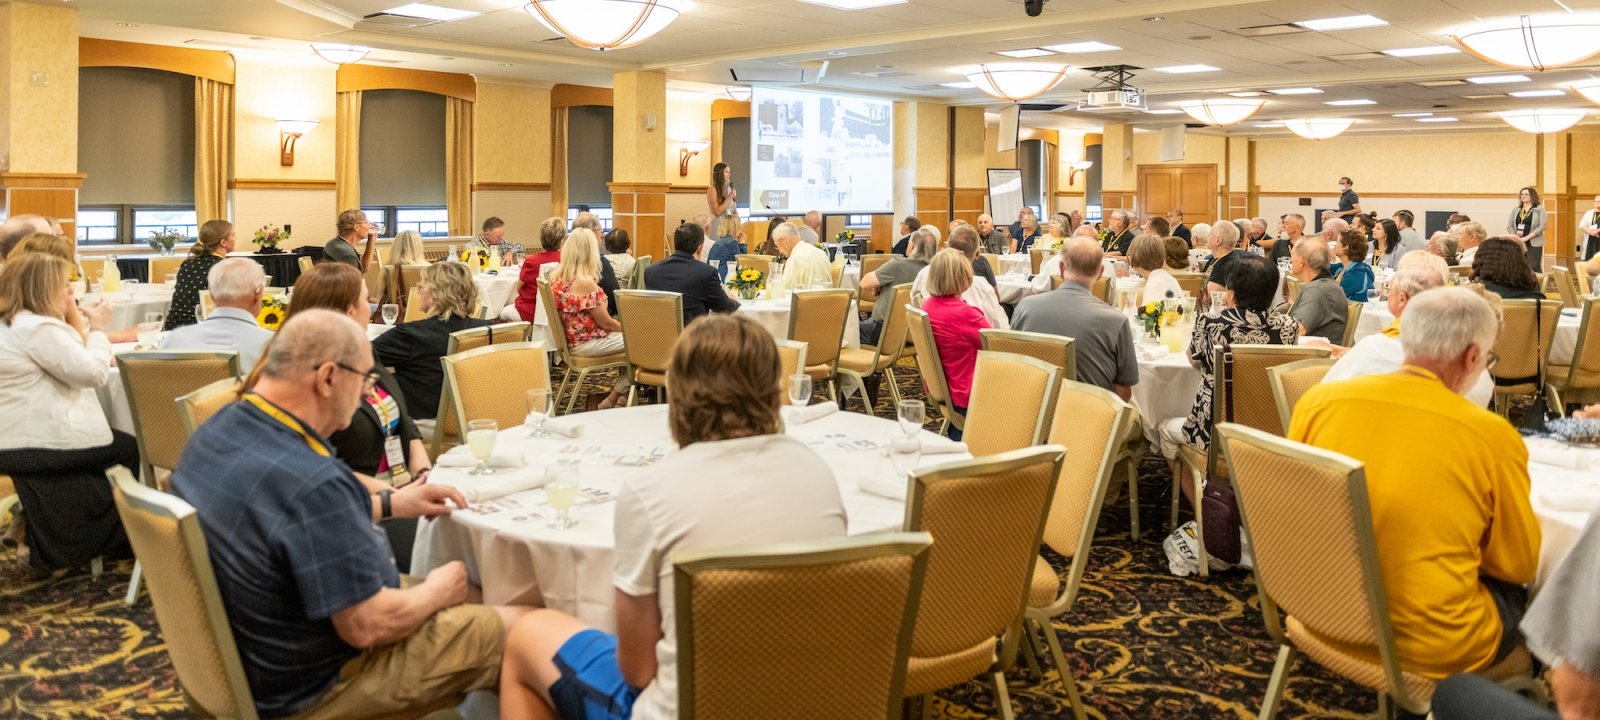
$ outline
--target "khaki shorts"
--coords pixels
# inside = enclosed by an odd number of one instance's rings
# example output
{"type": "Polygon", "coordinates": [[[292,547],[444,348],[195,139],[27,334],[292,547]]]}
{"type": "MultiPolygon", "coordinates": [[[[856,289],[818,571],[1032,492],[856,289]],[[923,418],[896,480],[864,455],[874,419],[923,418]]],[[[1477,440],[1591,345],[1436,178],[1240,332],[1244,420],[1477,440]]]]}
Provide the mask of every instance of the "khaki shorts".
{"type": "Polygon", "coordinates": [[[468,691],[497,688],[504,648],[505,631],[498,613],[491,607],[480,605],[461,605],[437,613],[405,639],[364,652],[342,666],[340,679],[315,707],[295,717],[299,720],[382,717],[391,715],[416,716],[457,705],[468,691]]]}

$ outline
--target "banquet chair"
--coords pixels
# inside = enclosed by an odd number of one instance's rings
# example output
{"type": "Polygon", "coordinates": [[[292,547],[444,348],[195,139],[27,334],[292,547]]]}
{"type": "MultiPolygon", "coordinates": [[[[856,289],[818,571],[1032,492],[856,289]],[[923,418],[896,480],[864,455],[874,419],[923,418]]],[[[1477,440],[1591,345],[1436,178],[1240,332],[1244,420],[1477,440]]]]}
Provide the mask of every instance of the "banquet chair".
{"type": "Polygon", "coordinates": [[[1579,308],[1579,296],[1572,272],[1567,267],[1553,266],[1550,272],[1550,276],[1560,297],[1563,307],[1570,308],[1579,308]]]}
{"type": "Polygon", "coordinates": [[[780,360],[780,368],[782,376],[780,384],[786,401],[792,377],[799,374],[804,366],[807,347],[806,343],[784,339],[776,339],[775,342],[777,346],[780,360]]]}
{"type": "Polygon", "coordinates": [[[149,261],[149,283],[156,283],[162,282],[167,274],[177,273],[186,257],[182,256],[151,257],[149,261]]]}
{"type": "MultiPolygon", "coordinates": [[[[1043,544],[1071,562],[1064,587],[1054,568],[1040,555],[1035,556],[1026,620],[1030,642],[1036,632],[1041,632],[1071,703],[1074,716],[1080,720],[1086,716],[1070,668],[1066,662],[1051,619],[1069,613],[1081,588],[1100,514],[1126,436],[1134,425],[1133,408],[1108,390],[1088,384],[1071,381],[1063,382],[1054,411],[1059,422],[1052,423],[1048,441],[1066,450],[1041,537],[1043,544]]],[[[1130,491],[1137,485],[1131,480],[1130,491]]]]}
{"type": "Polygon", "coordinates": [[[1580,298],[1589,296],[1591,293],[1591,279],[1584,264],[1580,264],[1571,271],[1574,285],[1580,298]]]}
{"type": "Polygon", "coordinates": [[[984,350],[978,353],[966,415],[967,424],[962,439],[975,457],[983,457],[1043,443],[1049,418],[1047,411],[1056,393],[1060,372],[1055,366],[1032,357],[1011,353],[984,350]]]}
{"type": "Polygon", "coordinates": [[[843,335],[848,313],[853,311],[852,301],[854,292],[844,289],[819,289],[815,290],[799,290],[792,293],[787,339],[807,343],[807,352],[805,373],[816,381],[827,381],[830,400],[839,402],[838,379],[843,335]]]}
{"type": "MultiPolygon", "coordinates": [[[[1092,296],[1105,301],[1109,304],[1115,304],[1116,283],[1114,277],[1103,274],[1091,284],[1090,290],[1092,296]]],[[[1052,278],[1052,289],[1058,288],[1061,280],[1057,278],[1052,278]]]]}
{"type": "Polygon", "coordinates": [[[1472,278],[1474,275],[1472,267],[1469,263],[1468,265],[1456,265],[1448,266],[1448,272],[1450,273],[1457,274],[1464,278],[1472,278]]]}
{"type": "Polygon", "coordinates": [[[408,293],[404,316],[401,322],[406,323],[424,319],[426,315],[418,300],[418,291],[414,285],[409,289],[408,293]]]}
{"type": "Polygon", "coordinates": [[[1043,261],[1052,251],[1039,248],[1029,248],[1028,253],[1029,258],[1030,276],[1039,274],[1043,261]]]}
{"type": "Polygon", "coordinates": [[[931,554],[913,636],[904,695],[916,699],[983,674],[989,678],[1002,719],[1015,718],[1003,673],[1015,659],[1044,527],[1062,467],[1064,448],[1047,444],[912,472],[906,502],[905,530],[930,532],[938,546],[931,554]],[[997,649],[996,636],[1003,638],[997,649]]]}
{"type": "Polygon", "coordinates": [[[1331,358],[1312,358],[1266,368],[1267,376],[1280,419],[1281,425],[1286,430],[1290,427],[1293,410],[1302,396],[1313,387],[1320,383],[1336,362],[1331,358]]]}
{"type": "Polygon", "coordinates": [[[1292,276],[1284,276],[1283,295],[1284,303],[1288,308],[1292,309],[1298,299],[1301,289],[1302,284],[1300,280],[1292,276]]]}
{"type": "Polygon", "coordinates": [[[626,352],[622,351],[602,356],[579,356],[572,354],[560,315],[548,280],[542,277],[537,280],[540,302],[545,312],[551,335],[556,343],[556,349],[563,365],[563,374],[553,402],[557,405],[570,384],[572,390],[564,413],[571,414],[578,396],[582,394],[583,383],[590,372],[615,368],[620,373],[627,372],[626,352]]]}
{"type": "MultiPolygon", "coordinates": [[[[863,279],[868,273],[874,272],[879,268],[897,256],[891,253],[875,253],[862,256],[860,272],[863,279]]],[[[860,290],[859,301],[864,304],[876,301],[879,293],[878,289],[871,290],[860,290]]]]}
{"type": "Polygon", "coordinates": [[[447,411],[456,428],[466,427],[469,420],[494,419],[502,430],[522,425],[529,411],[526,400],[527,391],[535,389],[549,389],[549,372],[545,345],[540,342],[513,341],[465,350],[443,357],[444,391],[451,404],[440,406],[441,416],[438,426],[445,426],[444,415],[447,411]]]}
{"type": "Polygon", "coordinates": [[[141,565],[148,561],[151,600],[170,660],[189,708],[211,717],[254,720],[258,717],[225,608],[218,589],[196,509],[178,497],[146,487],[135,480],[128,469],[118,466],[106,472],[112,487],[115,504],[132,548],[141,565]]]}
{"type": "Polygon", "coordinates": [[[186,442],[186,432],[175,399],[208,384],[223,380],[237,380],[240,374],[238,353],[233,351],[156,350],[127,352],[116,355],[117,367],[129,402],[140,458],[140,477],[148,486],[164,488],[171,471],[175,468],[186,442]]]}
{"type": "Polygon", "coordinates": [[[1510,398],[1515,395],[1530,395],[1536,392],[1543,377],[1558,321],[1560,304],[1545,299],[1502,300],[1502,324],[1493,352],[1499,357],[1499,363],[1489,370],[1495,382],[1494,405],[1497,413],[1506,417],[1510,407],[1510,398]]]}
{"type": "MultiPolygon", "coordinates": [[[[446,358],[468,351],[497,344],[518,343],[526,341],[533,324],[523,321],[466,329],[450,333],[447,338],[446,358]]],[[[456,405],[450,383],[442,383],[438,405],[440,415],[434,419],[429,450],[430,457],[437,458],[439,454],[460,442],[462,425],[458,424],[456,416],[447,412],[456,405]]],[[[542,367],[548,377],[547,359],[534,364],[517,372],[536,372],[542,367]]],[[[423,431],[426,435],[427,429],[423,423],[423,431]]],[[[524,400],[521,395],[516,400],[524,400]]]]}
{"type": "Polygon", "coordinates": [[[1180,287],[1188,296],[1199,299],[1207,295],[1206,288],[1208,281],[1206,274],[1186,271],[1171,271],[1171,275],[1178,283],[1180,287]]]}
{"type": "Polygon", "coordinates": [[[642,290],[646,289],[645,282],[645,272],[651,264],[654,256],[646,255],[641,257],[636,258],[629,277],[627,287],[636,290],[642,290]]]}
{"type": "Polygon", "coordinates": [[[747,267],[755,269],[770,277],[771,273],[771,265],[775,258],[771,255],[753,254],[736,254],[736,267],[747,267]]]}
{"type": "Polygon", "coordinates": [[[1343,347],[1352,347],[1355,343],[1359,322],[1365,307],[1365,303],[1351,301],[1347,301],[1347,322],[1344,333],[1339,343],[1343,347]]]}
{"type": "MultiPolygon", "coordinates": [[[[1315,347],[1241,344],[1214,348],[1213,375],[1212,427],[1226,423],[1236,423],[1281,436],[1286,432],[1266,372],[1268,368],[1307,359],[1326,358],[1331,354],[1328,349],[1315,347]]],[[[1204,452],[1186,443],[1178,448],[1171,491],[1170,526],[1176,530],[1182,499],[1181,482],[1189,481],[1196,509],[1206,484],[1216,477],[1226,476],[1226,470],[1213,432],[1213,441],[1204,452]]],[[[1194,513],[1199,573],[1202,578],[1209,576],[1209,557],[1205,549],[1203,512],[1194,513]]]]}
{"type": "Polygon", "coordinates": [[[643,290],[619,290],[616,294],[616,301],[625,342],[626,370],[632,382],[628,392],[627,405],[634,406],[640,384],[663,388],[667,386],[667,370],[676,344],[683,331],[683,297],[681,293],[643,290]]]}
{"type": "Polygon", "coordinates": [[[867,535],[789,544],[677,553],[672,556],[678,644],[679,716],[682,720],[807,719],[884,720],[899,714],[912,638],[930,554],[931,536],[926,532],[867,535]]]}
{"type": "MultiPolygon", "coordinates": [[[[910,299],[912,282],[894,285],[891,309],[881,330],[878,342],[875,346],[865,346],[858,348],[843,348],[839,350],[838,373],[855,378],[862,383],[865,391],[866,377],[881,373],[883,381],[889,388],[895,406],[902,399],[892,370],[902,351],[907,335],[907,317],[904,310],[910,299]]],[[[866,413],[871,415],[875,398],[863,392],[863,406],[866,413]]]]}
{"type": "Polygon", "coordinates": [[[376,249],[374,257],[363,274],[368,293],[378,298],[377,302],[381,304],[389,301],[384,296],[386,269],[377,254],[376,249]]]}
{"type": "Polygon", "coordinates": [[[240,387],[239,381],[234,378],[223,378],[178,397],[175,401],[178,413],[183,426],[186,441],[206,421],[227,405],[237,400],[240,387]]]}
{"type": "MultiPolygon", "coordinates": [[[[1268,634],[1281,645],[1258,718],[1274,719],[1297,654],[1303,653],[1324,668],[1379,692],[1379,717],[1387,717],[1390,699],[1410,713],[1427,714],[1435,681],[1401,668],[1385,594],[1385,584],[1378,556],[1364,468],[1351,458],[1239,425],[1219,425],[1215,437],[1232,469],[1242,526],[1254,555],[1254,573],[1268,634]],[[1352,650],[1379,657],[1377,663],[1355,654],[1352,650]]],[[[1514,681],[1531,673],[1531,659],[1524,645],[1499,664],[1478,673],[1490,679],[1514,681]]]]}
{"type": "Polygon", "coordinates": [[[297,260],[298,267],[301,273],[305,273],[310,272],[315,263],[310,256],[301,255],[297,260]]]}
{"type": "Polygon", "coordinates": [[[79,265],[86,283],[91,286],[96,283],[100,282],[103,275],[104,267],[106,259],[102,257],[98,258],[93,258],[85,257],[80,259],[79,265]]]}
{"type": "Polygon", "coordinates": [[[979,254],[985,259],[989,266],[992,273],[997,277],[1003,274],[1001,265],[1000,254],[996,253],[983,252],[979,254]]]}
{"type": "Polygon", "coordinates": [[[199,300],[199,314],[196,321],[203,321],[211,315],[215,308],[215,302],[208,289],[201,289],[198,294],[199,300]]]}
{"type": "Polygon", "coordinates": [[[929,319],[925,311],[915,308],[906,308],[909,333],[916,343],[917,363],[928,401],[938,408],[943,419],[940,434],[948,434],[949,427],[953,426],[958,429],[965,430],[965,415],[955,409],[950,397],[947,381],[938,349],[933,338],[929,319]]]}
{"type": "Polygon", "coordinates": [[[837,264],[830,264],[830,271],[831,287],[836,288],[841,288],[844,266],[837,264]]]}
{"type": "Polygon", "coordinates": [[[1053,275],[1048,278],[1049,286],[1049,290],[1058,290],[1064,279],[1062,276],[1057,275],[1053,275]]]}
{"type": "Polygon", "coordinates": [[[1547,371],[1547,399],[1550,409],[1566,417],[1568,404],[1584,404],[1600,401],[1600,318],[1594,317],[1596,308],[1600,306],[1600,298],[1582,297],[1581,302],[1581,317],[1571,360],[1567,365],[1549,365],[1547,371]]]}

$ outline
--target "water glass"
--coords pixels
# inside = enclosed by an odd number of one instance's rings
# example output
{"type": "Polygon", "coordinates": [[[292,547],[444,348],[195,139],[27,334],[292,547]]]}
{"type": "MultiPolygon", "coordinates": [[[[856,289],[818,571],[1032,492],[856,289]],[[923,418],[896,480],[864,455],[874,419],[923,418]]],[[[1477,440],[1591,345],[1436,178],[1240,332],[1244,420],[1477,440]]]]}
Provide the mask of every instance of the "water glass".
{"type": "Polygon", "coordinates": [[[488,461],[492,455],[497,437],[498,428],[496,420],[488,419],[481,419],[468,421],[467,443],[472,456],[476,459],[477,465],[470,471],[468,475],[487,475],[495,472],[488,465],[488,461]]]}
{"type": "Polygon", "coordinates": [[[807,374],[795,374],[789,378],[788,397],[789,403],[796,408],[808,406],[813,392],[813,381],[807,374]]]}
{"type": "Polygon", "coordinates": [[[149,321],[141,323],[137,326],[137,332],[136,336],[137,344],[140,349],[154,349],[159,346],[162,324],[159,320],[153,322],[149,321]]]}
{"type": "Polygon", "coordinates": [[[1209,315],[1213,317],[1219,316],[1223,310],[1224,300],[1226,295],[1225,291],[1213,291],[1209,293],[1210,306],[1209,304],[1209,315]]]}
{"type": "Polygon", "coordinates": [[[898,403],[897,412],[898,421],[901,429],[907,439],[914,439],[922,429],[925,421],[925,406],[922,400],[903,400],[898,403]]]}
{"type": "Polygon", "coordinates": [[[575,504],[579,490],[579,465],[569,463],[558,463],[547,467],[545,489],[550,507],[556,512],[556,516],[546,523],[546,527],[552,529],[564,529],[572,527],[578,523],[569,516],[569,509],[575,504]]]}
{"type": "Polygon", "coordinates": [[[166,273],[163,279],[165,284],[170,287],[175,285],[177,277],[177,273],[166,273]]]}
{"type": "Polygon", "coordinates": [[[383,323],[388,326],[392,326],[397,320],[399,316],[399,309],[397,304],[389,303],[381,305],[381,315],[383,323]]]}
{"type": "Polygon", "coordinates": [[[1368,303],[1376,303],[1379,298],[1379,293],[1377,288],[1375,285],[1368,288],[1366,295],[1368,303]]]}
{"type": "Polygon", "coordinates": [[[547,388],[535,388],[526,391],[526,403],[529,415],[534,419],[534,427],[528,437],[533,438],[549,437],[550,433],[543,428],[548,416],[553,413],[553,393],[547,388]]]}
{"type": "Polygon", "coordinates": [[[144,313],[144,323],[149,323],[164,324],[164,312],[156,311],[144,313]]]}
{"type": "Polygon", "coordinates": [[[920,463],[921,440],[906,438],[899,438],[891,441],[889,449],[891,463],[898,478],[908,478],[920,463]]]}

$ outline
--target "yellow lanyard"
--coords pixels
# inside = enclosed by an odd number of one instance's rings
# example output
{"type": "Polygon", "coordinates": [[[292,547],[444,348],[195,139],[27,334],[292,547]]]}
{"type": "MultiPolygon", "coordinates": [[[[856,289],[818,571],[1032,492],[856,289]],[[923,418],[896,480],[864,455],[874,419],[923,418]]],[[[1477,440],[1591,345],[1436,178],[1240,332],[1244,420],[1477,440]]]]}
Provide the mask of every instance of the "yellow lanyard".
{"type": "Polygon", "coordinates": [[[1519,223],[1527,223],[1528,219],[1531,214],[1531,208],[1523,208],[1519,210],[1519,223]]]}
{"type": "Polygon", "coordinates": [[[331,453],[324,444],[309,433],[300,422],[279,408],[254,393],[250,393],[243,396],[243,400],[252,404],[266,414],[298,434],[303,438],[310,449],[324,457],[331,457],[331,453]]]}

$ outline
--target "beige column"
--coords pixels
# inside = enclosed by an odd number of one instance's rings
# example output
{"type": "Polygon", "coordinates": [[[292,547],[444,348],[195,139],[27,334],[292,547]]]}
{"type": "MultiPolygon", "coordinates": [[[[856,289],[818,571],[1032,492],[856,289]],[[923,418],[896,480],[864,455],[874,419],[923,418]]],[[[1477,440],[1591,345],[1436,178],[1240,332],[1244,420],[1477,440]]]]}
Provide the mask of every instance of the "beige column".
{"type": "Polygon", "coordinates": [[[1137,175],[1132,158],[1133,140],[1133,125],[1107,123],[1103,130],[1102,165],[1102,204],[1104,213],[1119,209],[1134,211],[1137,187],[1137,175]]]}
{"type": "Polygon", "coordinates": [[[13,2],[0,5],[0,191],[0,215],[39,214],[58,220],[69,235],[74,233],[78,190],[84,177],[77,172],[78,64],[78,12],[76,7],[13,2]]]}
{"type": "Polygon", "coordinates": [[[915,196],[915,214],[922,223],[935,225],[943,235],[951,218],[952,208],[950,200],[950,122],[948,105],[917,102],[914,117],[914,172],[913,189],[915,196]]]}
{"type": "Polygon", "coordinates": [[[650,255],[659,260],[672,253],[665,215],[666,194],[671,184],[664,171],[667,149],[666,126],[666,78],[664,73],[652,71],[626,71],[615,73],[613,79],[613,179],[608,186],[613,196],[613,226],[630,232],[637,256],[650,255]]]}
{"type": "Polygon", "coordinates": [[[953,219],[960,219],[976,226],[977,217],[985,211],[987,196],[986,154],[984,144],[986,139],[983,106],[954,108],[954,125],[951,131],[953,138],[953,219]]]}
{"type": "Polygon", "coordinates": [[[1546,213],[1542,270],[1547,272],[1552,265],[1574,267],[1574,244],[1575,226],[1582,211],[1576,211],[1572,172],[1572,132],[1563,132],[1538,136],[1539,168],[1538,188],[1546,213]]]}
{"type": "Polygon", "coordinates": [[[1223,198],[1226,211],[1223,219],[1231,219],[1243,217],[1251,217],[1252,164],[1251,139],[1239,136],[1229,136],[1226,140],[1226,165],[1223,175],[1223,198]]]}

